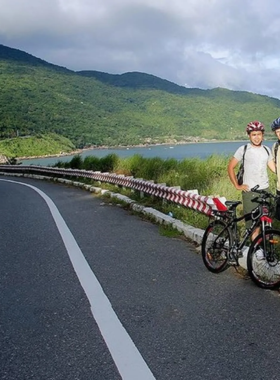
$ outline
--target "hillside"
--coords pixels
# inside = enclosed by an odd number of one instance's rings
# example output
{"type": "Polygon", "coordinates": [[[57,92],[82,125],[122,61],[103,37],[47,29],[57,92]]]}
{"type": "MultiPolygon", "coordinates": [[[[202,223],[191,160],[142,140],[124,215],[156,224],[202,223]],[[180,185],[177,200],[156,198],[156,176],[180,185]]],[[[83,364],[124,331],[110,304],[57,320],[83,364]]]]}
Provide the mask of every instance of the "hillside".
{"type": "Polygon", "coordinates": [[[0,139],[16,138],[18,145],[22,137],[44,135],[54,133],[67,138],[78,148],[93,145],[133,145],[151,142],[162,142],[170,140],[217,139],[241,139],[245,137],[244,132],[245,126],[249,120],[260,119],[268,126],[280,112],[280,100],[247,92],[233,91],[219,88],[212,90],[189,89],[149,74],[135,72],[116,75],[94,71],[84,71],[76,72],[49,63],[19,50],[0,45],[0,83],[1,87],[0,98],[1,103],[0,114],[0,139]]]}
{"type": "Polygon", "coordinates": [[[187,95],[203,95],[204,90],[196,89],[190,89],[176,84],[164,79],[159,78],[153,75],[144,73],[136,72],[130,72],[122,74],[110,74],[97,71],[78,71],[77,74],[85,77],[94,78],[104,83],[114,86],[122,88],[130,88],[136,90],[136,89],[157,90],[164,91],[175,94],[187,95]]]}

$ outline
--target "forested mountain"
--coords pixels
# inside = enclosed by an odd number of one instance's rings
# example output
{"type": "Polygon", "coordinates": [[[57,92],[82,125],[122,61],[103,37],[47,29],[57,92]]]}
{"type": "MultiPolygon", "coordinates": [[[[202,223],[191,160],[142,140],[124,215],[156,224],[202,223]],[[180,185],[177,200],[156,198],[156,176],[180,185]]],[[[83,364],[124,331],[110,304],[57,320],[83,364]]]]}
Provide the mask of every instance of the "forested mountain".
{"type": "Polygon", "coordinates": [[[121,74],[110,74],[97,71],[78,71],[77,74],[87,77],[94,78],[104,83],[114,86],[123,88],[140,89],[144,89],[157,90],[164,91],[176,94],[201,95],[204,93],[204,90],[196,89],[191,89],[178,85],[167,80],[162,79],[150,74],[143,73],[137,72],[132,72],[121,74]]]}
{"type": "Polygon", "coordinates": [[[163,79],[145,73],[133,72],[117,75],[93,71],[82,71],[76,72],[49,63],[19,50],[0,45],[0,139],[5,139],[44,135],[52,133],[68,138],[77,148],[92,145],[131,145],[179,140],[184,141],[192,141],[196,139],[241,139],[245,137],[244,130],[248,121],[259,119],[267,125],[280,113],[280,100],[247,92],[233,91],[219,88],[212,90],[188,89],[163,79]]]}

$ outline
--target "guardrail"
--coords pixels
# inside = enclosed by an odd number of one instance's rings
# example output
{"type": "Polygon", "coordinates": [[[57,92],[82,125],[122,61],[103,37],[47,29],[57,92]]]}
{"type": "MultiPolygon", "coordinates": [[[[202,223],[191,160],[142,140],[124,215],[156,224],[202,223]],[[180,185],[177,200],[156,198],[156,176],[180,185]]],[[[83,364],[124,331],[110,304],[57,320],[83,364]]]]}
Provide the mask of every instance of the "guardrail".
{"type": "Polygon", "coordinates": [[[109,183],[132,189],[150,195],[154,196],[197,211],[209,216],[213,214],[213,210],[226,210],[224,203],[226,199],[223,197],[216,197],[199,195],[197,190],[182,190],[178,187],[169,187],[164,184],[157,184],[152,181],[145,180],[113,173],[105,173],[97,171],[92,171],[73,169],[68,169],[48,167],[32,165],[31,166],[21,165],[0,165],[0,171],[4,173],[38,174],[51,177],[56,176],[84,178],[88,178],[96,181],[109,183]]]}

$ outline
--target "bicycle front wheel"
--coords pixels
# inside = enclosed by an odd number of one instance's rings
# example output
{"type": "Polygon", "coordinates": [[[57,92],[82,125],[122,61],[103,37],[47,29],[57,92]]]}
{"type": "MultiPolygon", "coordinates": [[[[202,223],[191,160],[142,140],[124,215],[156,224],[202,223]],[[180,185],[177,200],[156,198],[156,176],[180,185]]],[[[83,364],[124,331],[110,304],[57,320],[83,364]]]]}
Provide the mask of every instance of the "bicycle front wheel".
{"type": "Polygon", "coordinates": [[[219,220],[215,220],[208,225],[203,236],[201,250],[202,258],[205,265],[208,270],[214,273],[219,273],[227,269],[228,265],[228,253],[229,249],[232,245],[232,236],[231,231],[227,228],[225,223],[219,220]]]}
{"type": "Polygon", "coordinates": [[[252,280],[260,287],[266,289],[274,289],[280,287],[280,231],[273,229],[267,229],[264,234],[264,238],[262,233],[257,236],[251,244],[248,254],[247,259],[247,266],[248,272],[252,280]]]}

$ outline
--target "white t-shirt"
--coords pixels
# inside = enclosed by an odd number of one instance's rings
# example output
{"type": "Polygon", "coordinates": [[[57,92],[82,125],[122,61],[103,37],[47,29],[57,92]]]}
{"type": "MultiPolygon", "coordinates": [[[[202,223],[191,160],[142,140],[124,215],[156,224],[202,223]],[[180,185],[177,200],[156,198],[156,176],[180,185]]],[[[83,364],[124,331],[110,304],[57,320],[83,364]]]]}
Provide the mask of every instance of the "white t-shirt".
{"type": "MultiPolygon", "coordinates": [[[[266,189],[269,187],[269,183],[267,170],[267,166],[268,162],[272,160],[272,154],[270,148],[266,146],[264,147],[263,145],[259,147],[254,146],[248,142],[244,162],[244,171],[243,184],[248,185],[250,189],[259,184],[259,189],[266,189]]],[[[244,151],[244,145],[239,147],[233,156],[241,163],[244,151]]]]}

